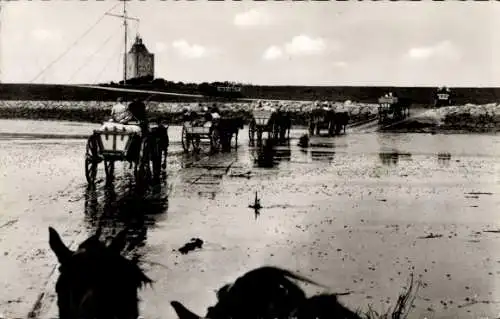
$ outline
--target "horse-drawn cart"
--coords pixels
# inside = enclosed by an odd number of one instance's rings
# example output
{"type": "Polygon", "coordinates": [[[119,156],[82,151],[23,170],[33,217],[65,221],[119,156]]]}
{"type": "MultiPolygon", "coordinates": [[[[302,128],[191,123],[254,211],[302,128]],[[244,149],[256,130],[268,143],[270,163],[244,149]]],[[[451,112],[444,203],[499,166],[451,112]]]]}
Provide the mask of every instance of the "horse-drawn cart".
{"type": "Polygon", "coordinates": [[[139,125],[126,125],[109,122],[107,122],[99,129],[94,131],[87,141],[85,159],[85,173],[88,184],[93,184],[96,180],[99,163],[103,163],[107,181],[111,181],[114,176],[115,161],[128,162],[134,169],[134,175],[137,180],[150,177],[153,172],[153,177],[157,178],[160,174],[162,163],[162,157],[164,154],[166,163],[166,149],[168,146],[168,135],[167,130],[163,125],[151,126],[150,131],[146,136],[143,136],[139,125]]]}
{"type": "Polygon", "coordinates": [[[196,121],[192,121],[190,122],[184,122],[182,129],[182,135],[181,140],[184,151],[188,152],[192,148],[196,151],[200,151],[200,145],[202,140],[207,140],[210,142],[210,146],[212,150],[218,149],[220,144],[220,136],[218,128],[211,121],[208,125],[200,124],[196,121]]]}
{"type": "Polygon", "coordinates": [[[242,117],[219,117],[217,118],[213,118],[212,121],[205,121],[198,119],[192,119],[184,121],[181,140],[184,151],[187,152],[192,148],[196,152],[200,150],[202,140],[209,141],[211,151],[229,150],[231,147],[231,140],[234,134],[235,138],[235,147],[237,147],[238,131],[243,127],[244,121],[242,117]]]}
{"type": "Polygon", "coordinates": [[[434,102],[434,107],[449,106],[451,105],[451,93],[449,89],[444,87],[445,88],[439,88],[436,93],[435,95],[434,102]]]}
{"type": "Polygon", "coordinates": [[[386,122],[391,116],[394,120],[397,110],[398,110],[397,106],[398,98],[393,96],[382,96],[384,97],[380,97],[378,101],[379,105],[378,109],[379,117],[379,123],[383,123],[386,122]]]}
{"type": "Polygon", "coordinates": [[[257,141],[261,142],[263,133],[267,132],[270,139],[275,137],[275,126],[273,121],[273,115],[275,114],[275,110],[254,110],[252,116],[249,126],[249,139],[252,144],[255,140],[255,134],[257,137],[257,141]]]}
{"type": "Polygon", "coordinates": [[[396,97],[396,96],[387,95],[382,97],[378,99],[379,105],[379,123],[384,123],[403,119],[408,117],[410,113],[410,108],[411,102],[409,99],[396,97]]]}

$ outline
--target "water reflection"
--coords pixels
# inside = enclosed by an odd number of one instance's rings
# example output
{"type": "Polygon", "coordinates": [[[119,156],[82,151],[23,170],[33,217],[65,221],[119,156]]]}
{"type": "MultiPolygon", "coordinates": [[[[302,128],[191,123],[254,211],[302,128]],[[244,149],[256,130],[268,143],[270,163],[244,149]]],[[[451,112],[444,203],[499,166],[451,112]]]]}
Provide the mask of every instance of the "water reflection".
{"type": "Polygon", "coordinates": [[[325,151],[311,150],[311,157],[312,161],[318,161],[327,162],[331,163],[332,162],[334,158],[335,152],[331,151],[325,151]]]}
{"type": "Polygon", "coordinates": [[[181,169],[182,168],[187,168],[191,167],[194,163],[200,160],[204,157],[204,154],[199,153],[195,152],[191,152],[185,153],[183,152],[179,157],[179,161],[181,169]]]}
{"type": "Polygon", "coordinates": [[[275,150],[275,161],[279,162],[284,161],[291,161],[291,149],[289,148],[282,148],[282,147],[280,148],[275,150]]]}
{"type": "Polygon", "coordinates": [[[438,153],[437,156],[439,166],[445,167],[449,167],[450,165],[451,158],[451,154],[449,153],[438,153]]]}
{"type": "Polygon", "coordinates": [[[168,197],[166,183],[162,183],[152,186],[147,189],[136,187],[128,181],[122,181],[122,183],[108,184],[101,188],[91,187],[87,188],[85,192],[85,221],[92,234],[99,228],[102,230],[103,237],[116,235],[121,229],[128,228],[128,251],[132,251],[137,254],[136,248],[144,246],[147,236],[147,232],[148,228],[154,225],[157,218],[164,213],[166,213],[168,208],[168,197]]]}
{"type": "Polygon", "coordinates": [[[268,139],[269,140],[265,140],[264,145],[248,150],[250,151],[250,155],[253,159],[254,167],[268,168],[272,168],[278,165],[283,161],[291,161],[291,151],[290,147],[282,146],[277,147],[273,141],[268,139]]]}
{"type": "Polygon", "coordinates": [[[384,152],[379,152],[379,157],[383,165],[389,166],[393,165],[397,165],[401,159],[404,160],[411,160],[411,154],[409,153],[401,153],[397,151],[393,151],[387,152],[388,151],[384,152]]]}

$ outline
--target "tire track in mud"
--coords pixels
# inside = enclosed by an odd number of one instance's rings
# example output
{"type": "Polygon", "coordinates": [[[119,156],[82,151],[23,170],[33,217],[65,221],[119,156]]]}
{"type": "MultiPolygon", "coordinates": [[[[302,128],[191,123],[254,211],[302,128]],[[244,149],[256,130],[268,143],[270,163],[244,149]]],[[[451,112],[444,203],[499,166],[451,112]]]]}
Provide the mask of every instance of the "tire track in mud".
{"type": "Polygon", "coordinates": [[[212,156],[208,156],[192,163],[187,170],[186,169],[178,184],[179,188],[175,187],[183,193],[188,193],[196,192],[200,195],[206,195],[213,199],[215,198],[216,194],[219,190],[218,187],[221,185],[223,177],[228,174],[231,168],[237,160],[231,156],[234,153],[223,153],[212,156]]]}

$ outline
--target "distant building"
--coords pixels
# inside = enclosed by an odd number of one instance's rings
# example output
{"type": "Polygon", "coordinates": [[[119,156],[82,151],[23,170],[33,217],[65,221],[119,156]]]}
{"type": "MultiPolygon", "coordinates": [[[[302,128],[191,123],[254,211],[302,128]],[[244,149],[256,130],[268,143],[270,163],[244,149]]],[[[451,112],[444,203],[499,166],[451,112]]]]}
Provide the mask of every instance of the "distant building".
{"type": "Polygon", "coordinates": [[[154,77],[154,54],[150,53],[149,52],[144,44],[143,44],[141,36],[136,36],[135,42],[129,51],[127,55],[127,69],[126,78],[127,80],[132,78],[149,76],[154,77]]]}
{"type": "Polygon", "coordinates": [[[225,85],[221,85],[217,86],[217,91],[220,92],[241,92],[241,86],[240,86],[235,83],[231,82],[227,82],[225,85]]]}

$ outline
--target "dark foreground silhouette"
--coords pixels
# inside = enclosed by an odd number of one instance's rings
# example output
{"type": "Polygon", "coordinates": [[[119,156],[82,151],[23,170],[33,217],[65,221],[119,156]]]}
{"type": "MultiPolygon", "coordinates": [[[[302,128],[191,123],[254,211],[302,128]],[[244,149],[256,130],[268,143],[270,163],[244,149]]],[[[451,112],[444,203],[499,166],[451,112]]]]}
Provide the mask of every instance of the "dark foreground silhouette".
{"type": "MultiPolygon", "coordinates": [[[[261,267],[246,273],[231,284],[226,284],[217,291],[217,304],[209,308],[204,318],[217,319],[226,319],[233,318],[244,319],[298,318],[303,319],[323,318],[356,319],[361,317],[340,304],[335,294],[322,294],[307,298],[303,290],[295,283],[291,279],[309,283],[318,286],[322,286],[311,280],[283,269],[275,267],[261,267]]],[[[180,319],[195,319],[202,318],[189,310],[178,301],[172,301],[171,304],[180,319]]]]}
{"type": "MultiPolygon", "coordinates": [[[[123,257],[120,253],[126,245],[126,229],[122,231],[106,244],[99,240],[100,230],[80,244],[76,251],[70,250],[62,241],[56,230],[49,226],[49,243],[60,264],[60,274],[56,284],[57,301],[59,312],[59,319],[135,319],[139,318],[138,303],[138,289],[147,284],[151,284],[152,280],[146,276],[136,263],[123,257]]],[[[237,279],[234,283],[224,285],[217,292],[217,304],[208,308],[205,317],[197,316],[177,300],[170,303],[180,319],[198,319],[202,318],[221,319],[356,319],[364,318],[371,319],[405,319],[413,303],[412,296],[413,279],[406,293],[401,294],[393,310],[381,315],[371,310],[362,316],[357,312],[353,312],[341,304],[336,297],[340,294],[323,294],[307,297],[305,293],[293,280],[325,287],[309,279],[280,268],[268,266],[252,270],[237,279]]]]}
{"type": "Polygon", "coordinates": [[[70,250],[63,242],[55,229],[49,226],[49,243],[60,264],[59,270],[60,274],[56,284],[56,290],[58,301],[59,319],[91,318],[96,319],[135,319],[139,316],[138,309],[138,289],[145,284],[152,283],[151,279],[146,276],[136,263],[125,258],[120,253],[126,244],[126,229],[114,237],[107,245],[99,240],[100,230],[80,244],[76,251],[70,250]]]}
{"type": "Polygon", "coordinates": [[[407,317],[412,307],[416,294],[413,290],[413,275],[407,289],[399,295],[396,305],[385,313],[380,314],[370,308],[366,313],[353,312],[341,304],[337,297],[341,294],[322,294],[306,297],[305,293],[292,279],[323,287],[325,287],[311,280],[281,268],[266,266],[251,270],[237,279],[234,283],[225,285],[217,291],[217,303],[213,306],[208,308],[206,314],[203,318],[189,310],[181,303],[173,300],[171,304],[179,319],[198,319],[202,318],[219,319],[309,319],[402,319],[407,317]]]}

